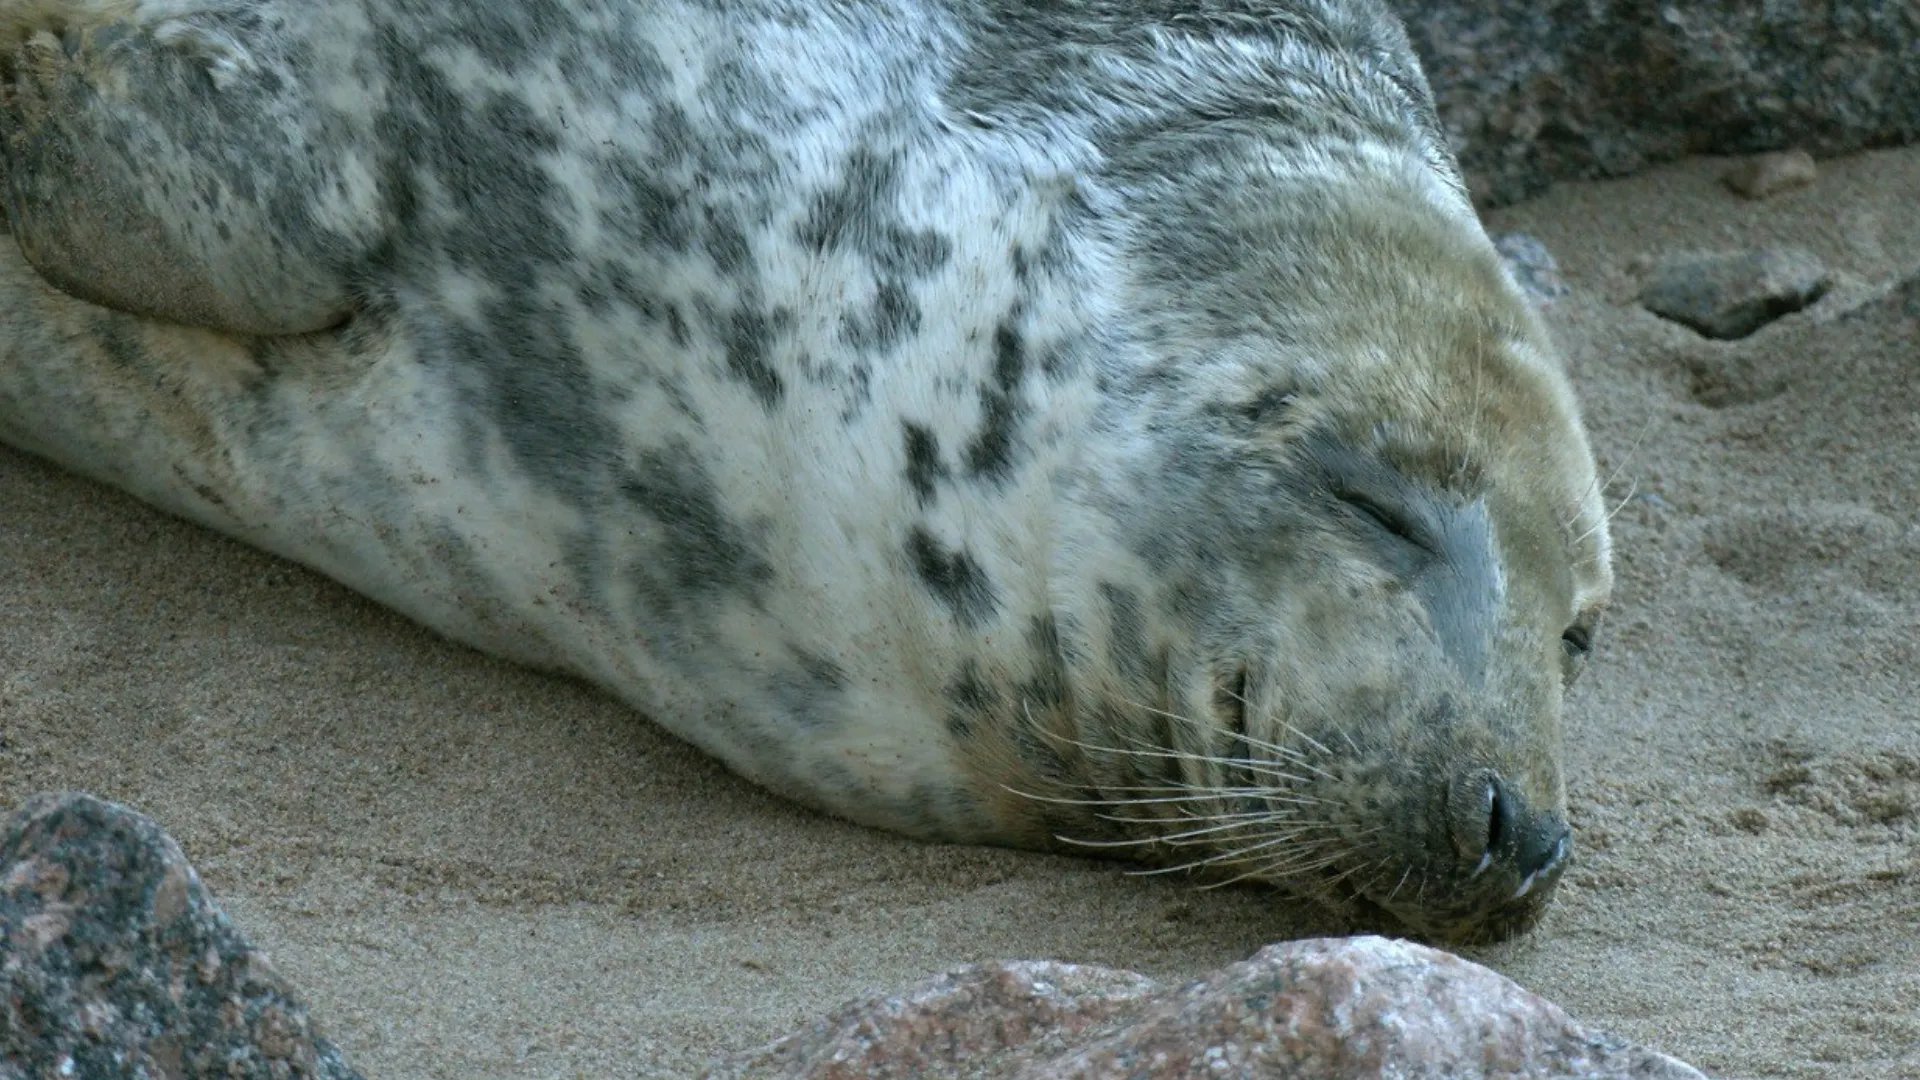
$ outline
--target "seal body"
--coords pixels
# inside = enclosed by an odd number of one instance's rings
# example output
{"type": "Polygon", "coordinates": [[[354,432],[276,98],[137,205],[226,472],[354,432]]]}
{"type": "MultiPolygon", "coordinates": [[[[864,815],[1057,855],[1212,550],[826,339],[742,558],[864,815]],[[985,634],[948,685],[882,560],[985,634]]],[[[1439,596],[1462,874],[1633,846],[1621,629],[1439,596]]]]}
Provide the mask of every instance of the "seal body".
{"type": "Polygon", "coordinates": [[[1373,0],[741,1],[7,0],[6,203],[17,250],[0,257],[0,438],[312,567],[478,648],[592,679],[758,783],[833,814],[926,838],[1093,850],[1261,880],[1430,937],[1498,936],[1536,918],[1568,851],[1558,740],[1562,697],[1609,591],[1608,542],[1592,458],[1552,346],[1479,229],[1399,25],[1373,0]]]}

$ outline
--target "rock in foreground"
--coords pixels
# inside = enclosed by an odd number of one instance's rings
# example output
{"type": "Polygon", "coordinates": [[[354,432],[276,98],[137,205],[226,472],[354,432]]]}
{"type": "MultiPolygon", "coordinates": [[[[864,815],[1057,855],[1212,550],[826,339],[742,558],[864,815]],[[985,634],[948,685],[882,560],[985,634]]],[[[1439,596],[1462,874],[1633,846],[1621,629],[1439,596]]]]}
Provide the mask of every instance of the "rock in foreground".
{"type": "Polygon", "coordinates": [[[900,994],[858,1001],[816,1026],[710,1068],[707,1080],[1154,1080],[1419,1077],[1495,1078],[1562,1077],[1679,1080],[1702,1075],[1672,1058],[1581,1028],[1558,1008],[1490,970],[1449,954],[1412,943],[1366,937],[1301,941],[1268,947],[1250,960],[1178,989],[1158,987],[1140,976],[1103,968],[1039,961],[976,966],[940,976],[900,994]]]}
{"type": "Polygon", "coordinates": [[[15,814],[0,837],[0,1080],[135,1080],[219,1077],[234,1080],[359,1080],[330,1044],[318,1036],[303,1006],[265,959],[230,925],[172,839],[145,816],[84,794],[37,795],[15,814]]]}
{"type": "MultiPolygon", "coordinates": [[[[1683,1080],[1701,1075],[1673,1059],[1579,1027],[1555,1006],[1486,968],[1423,945],[1370,937],[1300,941],[1276,946],[1184,987],[1163,987],[1136,973],[1047,961],[1010,962],[960,969],[897,994],[853,1002],[817,1025],[709,1068],[711,1080],[1046,1080],[1437,1076],[1472,1078],[1556,1076],[1683,1080]]],[[[144,816],[87,795],[37,795],[12,817],[0,842],[0,1080],[212,1080],[358,1080],[262,954],[241,938],[207,892],[175,842],[144,816]]]]}

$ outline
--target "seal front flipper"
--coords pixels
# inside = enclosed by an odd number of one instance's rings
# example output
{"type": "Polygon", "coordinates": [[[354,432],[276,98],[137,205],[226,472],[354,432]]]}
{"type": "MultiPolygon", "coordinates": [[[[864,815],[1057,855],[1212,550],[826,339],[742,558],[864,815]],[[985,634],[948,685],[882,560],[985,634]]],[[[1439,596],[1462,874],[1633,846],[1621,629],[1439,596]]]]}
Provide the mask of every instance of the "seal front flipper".
{"type": "Polygon", "coordinates": [[[100,5],[39,3],[37,13],[73,7],[74,20],[30,30],[12,54],[0,123],[5,136],[7,222],[26,259],[50,284],[78,298],[133,314],[234,333],[290,335],[338,325],[353,308],[352,273],[382,231],[372,186],[343,175],[342,137],[296,75],[300,41],[264,5],[232,4],[187,16],[144,18],[137,3],[126,20],[83,22],[100,5]]]}

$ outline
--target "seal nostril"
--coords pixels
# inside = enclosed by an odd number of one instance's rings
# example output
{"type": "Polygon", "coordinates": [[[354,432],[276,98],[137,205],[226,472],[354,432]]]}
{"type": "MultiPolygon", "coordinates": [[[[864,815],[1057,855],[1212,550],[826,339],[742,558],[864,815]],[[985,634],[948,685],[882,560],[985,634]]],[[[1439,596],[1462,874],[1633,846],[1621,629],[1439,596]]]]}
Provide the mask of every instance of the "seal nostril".
{"type": "Polygon", "coordinates": [[[1486,850],[1489,855],[1499,847],[1505,831],[1505,819],[1511,812],[1508,801],[1503,795],[1502,785],[1496,780],[1489,780],[1487,797],[1488,815],[1486,841],[1486,850]]]}
{"type": "Polygon", "coordinates": [[[1478,861],[1478,872],[1485,869],[1495,858],[1495,847],[1505,833],[1509,799],[1503,797],[1498,775],[1488,769],[1473,769],[1455,777],[1449,785],[1446,795],[1446,820],[1450,838],[1459,858],[1478,861]]]}

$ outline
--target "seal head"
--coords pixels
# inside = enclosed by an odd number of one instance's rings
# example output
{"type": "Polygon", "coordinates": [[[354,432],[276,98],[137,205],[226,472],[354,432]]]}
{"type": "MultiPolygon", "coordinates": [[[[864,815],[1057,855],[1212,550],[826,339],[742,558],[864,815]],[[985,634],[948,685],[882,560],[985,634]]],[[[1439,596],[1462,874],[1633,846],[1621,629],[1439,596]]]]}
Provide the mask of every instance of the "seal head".
{"type": "Polygon", "coordinates": [[[1275,225],[1274,201],[1215,200],[1226,237],[1240,224],[1287,241],[1224,261],[1199,238],[1169,256],[1198,269],[1165,304],[1160,344],[1176,362],[1145,368],[1103,420],[1098,460],[1083,466],[1054,574],[1073,589],[1059,600],[1063,698],[1013,721],[1014,745],[984,750],[988,770],[1023,778],[1009,787],[1048,800],[1047,829],[1065,841],[1229,879],[1262,880],[1311,896],[1359,921],[1453,942],[1505,937],[1538,920],[1572,851],[1561,764],[1563,695],[1580,671],[1611,586],[1608,537],[1591,454],[1553,346],[1476,227],[1422,205],[1417,185],[1353,179],[1338,192],[1301,193],[1303,211],[1275,225]],[[1257,317],[1212,319],[1206,309],[1262,313],[1257,317]]]}

